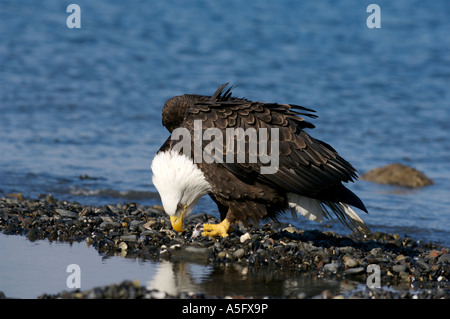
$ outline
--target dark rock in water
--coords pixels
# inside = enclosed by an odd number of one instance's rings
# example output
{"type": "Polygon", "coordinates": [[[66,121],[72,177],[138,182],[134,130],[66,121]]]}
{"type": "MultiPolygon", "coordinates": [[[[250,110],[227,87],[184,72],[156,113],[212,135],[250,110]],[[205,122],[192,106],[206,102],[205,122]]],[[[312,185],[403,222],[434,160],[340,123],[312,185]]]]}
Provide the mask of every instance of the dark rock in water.
{"type": "Polygon", "coordinates": [[[40,238],[39,233],[36,229],[33,228],[28,231],[27,236],[28,240],[30,240],[32,242],[40,238]]]}
{"type": "Polygon", "coordinates": [[[426,176],[421,172],[411,167],[399,163],[395,163],[371,170],[361,176],[361,180],[366,180],[378,183],[413,188],[417,188],[425,186],[432,185],[433,181],[426,176]]]}
{"type": "Polygon", "coordinates": [[[344,271],[343,274],[346,275],[353,275],[362,273],[366,270],[365,269],[364,267],[358,267],[354,268],[350,268],[344,271]]]}

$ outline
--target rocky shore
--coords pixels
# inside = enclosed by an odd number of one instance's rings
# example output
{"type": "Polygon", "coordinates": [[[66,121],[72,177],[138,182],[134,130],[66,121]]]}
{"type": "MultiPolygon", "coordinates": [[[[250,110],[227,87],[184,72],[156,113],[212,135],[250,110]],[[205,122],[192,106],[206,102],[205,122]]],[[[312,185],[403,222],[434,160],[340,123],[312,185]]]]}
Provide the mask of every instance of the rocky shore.
{"type": "MultiPolygon", "coordinates": [[[[433,243],[421,243],[399,235],[375,232],[365,237],[341,236],[332,232],[303,231],[288,225],[268,223],[258,228],[248,228],[237,226],[229,237],[220,239],[200,236],[199,229],[204,222],[218,222],[213,217],[203,214],[190,217],[185,233],[177,233],[172,230],[167,216],[157,206],[145,207],[133,203],[92,207],[72,202],[60,201],[49,195],[43,195],[39,198],[30,200],[19,194],[10,194],[5,198],[0,198],[0,231],[5,234],[26,236],[30,241],[41,239],[53,241],[77,242],[84,241],[105,255],[120,255],[144,260],[193,261],[219,267],[231,264],[246,267],[251,270],[256,270],[260,267],[271,267],[300,276],[341,279],[351,278],[366,283],[369,267],[375,267],[380,273],[380,284],[382,288],[364,289],[353,291],[346,295],[334,295],[326,290],[316,298],[354,298],[375,299],[379,298],[450,299],[450,250],[433,243]],[[403,289],[388,289],[395,286],[403,289]]],[[[199,293],[171,295],[141,286],[138,282],[125,281],[85,291],[63,292],[55,295],[43,294],[39,298],[222,298],[228,296],[210,296],[199,293]]],[[[300,298],[303,296],[286,296],[286,298],[300,298]]]]}

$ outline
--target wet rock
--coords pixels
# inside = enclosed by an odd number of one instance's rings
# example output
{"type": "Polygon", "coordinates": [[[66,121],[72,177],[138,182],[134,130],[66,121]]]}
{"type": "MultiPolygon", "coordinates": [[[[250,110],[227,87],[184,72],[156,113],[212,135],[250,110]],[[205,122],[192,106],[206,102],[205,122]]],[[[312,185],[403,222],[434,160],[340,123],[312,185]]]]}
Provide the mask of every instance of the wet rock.
{"type": "Polygon", "coordinates": [[[248,233],[243,234],[245,235],[240,236],[240,242],[243,243],[246,241],[251,239],[251,237],[250,233],[246,232],[248,233]]]}
{"type": "Polygon", "coordinates": [[[121,237],[120,235],[120,240],[121,240],[125,242],[136,242],[137,238],[137,236],[135,235],[122,235],[121,237]]]}
{"type": "Polygon", "coordinates": [[[423,270],[423,272],[427,273],[431,270],[431,266],[429,264],[422,260],[418,260],[417,262],[416,260],[416,264],[423,270]]]}
{"type": "Polygon", "coordinates": [[[32,241],[32,242],[40,238],[40,235],[38,230],[36,229],[30,229],[27,234],[27,236],[28,240],[32,241]]]}
{"type": "Polygon", "coordinates": [[[217,254],[217,258],[222,259],[230,259],[230,261],[233,257],[231,253],[224,251],[222,251],[217,254]]]}
{"type": "Polygon", "coordinates": [[[340,267],[340,264],[336,262],[332,262],[332,263],[325,264],[323,267],[324,270],[329,272],[333,274],[336,274],[338,271],[340,267]]]}
{"type": "Polygon", "coordinates": [[[239,249],[238,249],[233,253],[233,257],[239,259],[243,257],[244,257],[245,253],[245,250],[241,248],[239,249]]]}
{"type": "Polygon", "coordinates": [[[406,266],[404,265],[394,265],[392,268],[393,271],[397,273],[405,272],[406,268],[406,266]]]}
{"type": "Polygon", "coordinates": [[[349,268],[357,267],[359,264],[359,263],[356,259],[351,257],[345,256],[343,259],[345,263],[345,266],[349,268]]]}
{"type": "Polygon", "coordinates": [[[127,250],[128,246],[125,242],[121,242],[118,247],[120,248],[118,249],[125,250],[123,251],[127,250]]]}
{"type": "Polygon", "coordinates": [[[137,230],[139,227],[140,226],[144,224],[144,222],[139,220],[135,220],[131,221],[129,226],[131,231],[137,230]]]}
{"type": "Polygon", "coordinates": [[[117,207],[113,205],[107,205],[108,209],[113,213],[115,214],[119,214],[120,213],[120,209],[117,207]]]}
{"type": "Polygon", "coordinates": [[[443,255],[439,257],[438,262],[439,263],[441,263],[450,264],[450,254],[443,254],[443,255]]]}
{"type": "Polygon", "coordinates": [[[344,271],[343,274],[346,275],[354,275],[358,274],[363,273],[365,272],[365,268],[363,267],[357,267],[355,268],[350,268],[344,271]]]}
{"type": "Polygon", "coordinates": [[[103,221],[99,226],[100,229],[105,230],[109,230],[117,228],[121,226],[121,224],[117,222],[113,222],[103,221]]]}
{"type": "Polygon", "coordinates": [[[378,183],[413,188],[417,188],[425,186],[432,185],[433,181],[421,172],[411,167],[399,163],[395,163],[371,170],[361,176],[361,180],[366,180],[378,183]]]}
{"type": "Polygon", "coordinates": [[[59,208],[54,211],[62,217],[71,218],[75,218],[79,215],[76,213],[65,209],[61,209],[59,208]]]}

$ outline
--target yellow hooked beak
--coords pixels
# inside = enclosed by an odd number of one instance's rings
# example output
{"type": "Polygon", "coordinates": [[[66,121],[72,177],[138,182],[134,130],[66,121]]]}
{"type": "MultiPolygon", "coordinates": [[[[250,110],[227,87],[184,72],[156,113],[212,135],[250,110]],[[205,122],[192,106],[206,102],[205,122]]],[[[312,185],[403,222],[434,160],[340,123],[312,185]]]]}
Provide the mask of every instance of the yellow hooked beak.
{"type": "Polygon", "coordinates": [[[184,222],[184,216],[188,205],[185,205],[183,208],[179,217],[174,216],[170,216],[170,219],[173,229],[178,232],[182,232],[184,230],[183,226],[184,222]]]}

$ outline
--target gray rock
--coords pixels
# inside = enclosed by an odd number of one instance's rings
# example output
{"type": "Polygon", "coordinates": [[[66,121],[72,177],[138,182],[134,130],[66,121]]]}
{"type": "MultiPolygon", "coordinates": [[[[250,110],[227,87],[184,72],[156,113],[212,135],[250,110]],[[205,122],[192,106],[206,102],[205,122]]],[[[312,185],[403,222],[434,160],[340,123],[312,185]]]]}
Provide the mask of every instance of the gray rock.
{"type": "Polygon", "coordinates": [[[62,217],[71,218],[75,218],[79,215],[77,213],[64,209],[59,209],[59,208],[54,211],[62,217]]]}
{"type": "Polygon", "coordinates": [[[103,221],[99,226],[100,229],[104,230],[108,230],[113,229],[119,227],[120,227],[120,223],[116,222],[113,222],[103,221]]]}
{"type": "Polygon", "coordinates": [[[343,247],[339,247],[339,252],[341,253],[345,253],[349,254],[353,253],[354,249],[353,247],[349,246],[345,246],[343,247]]]}
{"type": "Polygon", "coordinates": [[[358,274],[364,272],[365,268],[363,267],[357,267],[355,268],[350,268],[344,271],[344,275],[351,275],[358,274]]]}
{"type": "Polygon", "coordinates": [[[332,263],[325,264],[323,268],[324,270],[334,274],[339,270],[340,266],[340,264],[336,262],[330,262],[332,263]]]}
{"type": "Polygon", "coordinates": [[[116,214],[119,214],[120,212],[120,211],[116,206],[112,205],[107,205],[107,206],[111,211],[112,212],[116,214]]]}
{"type": "Polygon", "coordinates": [[[420,260],[419,260],[416,262],[420,268],[426,272],[430,271],[431,270],[431,266],[425,262],[420,260]]]}
{"type": "Polygon", "coordinates": [[[400,273],[401,272],[405,272],[406,268],[406,266],[404,265],[394,265],[392,268],[394,272],[400,273]]]}
{"type": "Polygon", "coordinates": [[[217,256],[219,258],[225,258],[232,259],[232,255],[228,252],[224,251],[222,251],[218,253],[217,256]]]}
{"type": "Polygon", "coordinates": [[[137,238],[137,236],[135,235],[123,235],[121,237],[120,235],[120,239],[123,241],[128,242],[136,242],[137,238]]]}
{"type": "Polygon", "coordinates": [[[245,250],[241,248],[239,249],[238,249],[233,253],[233,257],[238,258],[238,259],[243,257],[245,254],[245,250]]]}
{"type": "Polygon", "coordinates": [[[100,216],[101,219],[105,222],[113,222],[112,218],[108,216],[100,216]]]}
{"type": "Polygon", "coordinates": [[[444,254],[440,256],[438,260],[438,263],[444,263],[449,264],[450,262],[450,254],[444,254]]]}
{"type": "Polygon", "coordinates": [[[201,255],[209,254],[209,249],[204,247],[190,246],[189,246],[185,248],[185,252],[190,254],[201,255]]]}
{"type": "Polygon", "coordinates": [[[143,221],[135,220],[134,220],[130,222],[130,230],[133,230],[131,231],[138,229],[139,226],[144,223],[143,221]]]}
{"type": "Polygon", "coordinates": [[[38,230],[37,230],[33,228],[32,230],[31,228],[27,234],[27,238],[32,242],[38,239],[39,239],[39,234],[38,230]]]}
{"type": "Polygon", "coordinates": [[[359,264],[357,260],[353,258],[349,257],[344,257],[345,265],[350,268],[357,267],[359,264]]]}

